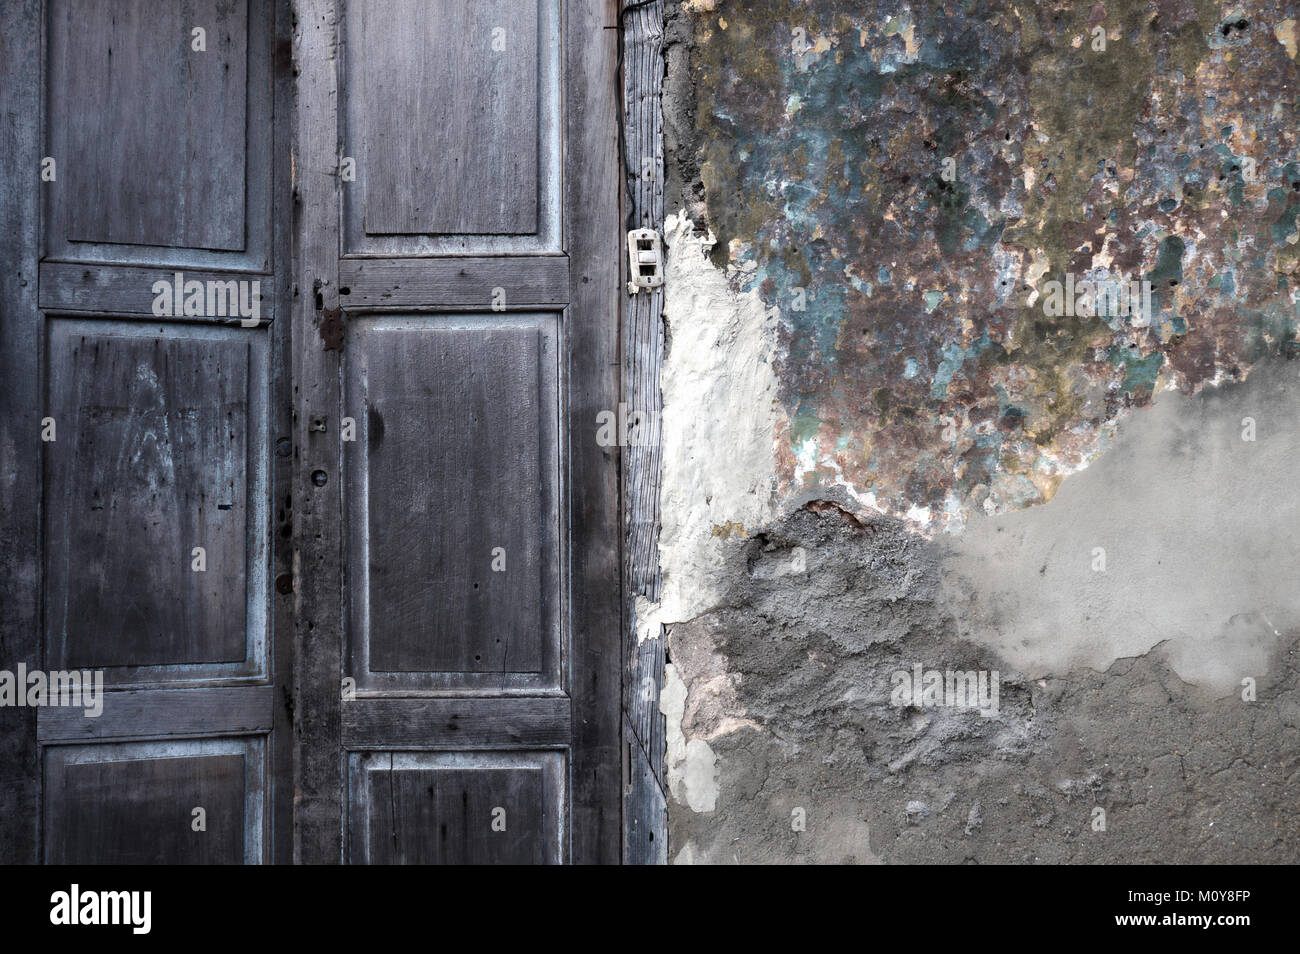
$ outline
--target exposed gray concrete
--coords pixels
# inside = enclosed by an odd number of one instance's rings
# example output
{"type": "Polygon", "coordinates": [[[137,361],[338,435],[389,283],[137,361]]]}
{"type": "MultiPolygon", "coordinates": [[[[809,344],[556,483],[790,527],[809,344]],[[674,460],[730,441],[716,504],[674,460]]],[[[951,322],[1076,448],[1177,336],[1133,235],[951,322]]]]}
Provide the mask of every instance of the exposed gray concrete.
{"type": "Polygon", "coordinates": [[[1290,462],[1283,448],[1296,446],[1295,363],[1259,367],[1246,383],[1184,399],[1172,395],[1122,425],[1114,447],[1044,506],[971,526],[969,537],[924,539],[888,517],[864,523],[826,502],[811,502],[742,546],[728,572],[735,581],[720,608],[670,629],[669,660],[688,691],[679,719],[682,738],[707,740],[717,777],[714,809],[702,813],[676,802],[670,810],[670,859],[695,862],[1294,862],[1300,855],[1300,632],[1291,616],[1290,462]],[[1000,671],[1000,712],[990,719],[968,710],[893,706],[890,676],[919,662],[927,668],[1000,671]],[[1133,607],[1154,619],[1179,621],[1169,633],[1119,627],[1133,607]],[[1092,574],[1090,548],[1094,533],[1111,546],[1106,574],[1092,574]],[[1241,449],[1239,422],[1253,410],[1259,439],[1241,449]],[[1162,487],[1189,506],[1184,520],[1158,501],[1162,487]],[[1129,540],[1151,558],[1120,570],[1129,540]],[[1236,679],[1255,677],[1257,701],[1243,702],[1236,679]],[[947,576],[979,580],[973,591],[941,585],[947,576]],[[1267,615],[1281,632],[1263,639],[1254,623],[1267,615]],[[805,809],[806,831],[791,830],[795,808],[805,809]],[[1060,551],[1082,546],[1084,557],[1072,562],[1060,551]],[[1196,626],[1205,605],[1224,607],[1196,626]],[[1105,830],[1093,830],[1097,808],[1105,811],[1105,830]],[[1132,654],[1118,635],[1137,634],[1132,654]],[[1055,656],[1041,646],[1074,647],[1055,656]],[[1194,685],[1175,669],[1206,679],[1194,685]]]}

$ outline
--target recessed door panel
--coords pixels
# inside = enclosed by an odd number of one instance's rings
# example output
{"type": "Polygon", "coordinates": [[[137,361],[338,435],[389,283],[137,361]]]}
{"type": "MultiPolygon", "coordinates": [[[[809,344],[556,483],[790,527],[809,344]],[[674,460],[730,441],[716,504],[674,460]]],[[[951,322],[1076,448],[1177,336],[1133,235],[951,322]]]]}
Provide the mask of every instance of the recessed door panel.
{"type": "Polygon", "coordinates": [[[357,423],[356,442],[344,443],[348,472],[348,530],[357,587],[352,591],[355,651],[361,686],[502,685],[497,673],[518,683],[559,685],[558,390],[557,319],[547,315],[359,318],[352,323],[346,353],[346,408],[357,423]]]}
{"type": "Polygon", "coordinates": [[[233,864],[262,862],[261,836],[264,808],[263,743],[253,739],[138,743],[52,747],[46,753],[46,862],[60,864],[233,864]]]}
{"type": "Polygon", "coordinates": [[[266,409],[266,335],[243,329],[58,319],[50,321],[48,407],[56,439],[46,445],[46,604],[49,659],[62,667],[112,669],[111,680],[170,680],[264,671],[266,615],[265,531],[266,409]]]}
{"type": "Polygon", "coordinates": [[[407,255],[559,250],[561,165],[560,4],[555,0],[368,0],[347,4],[343,88],[345,157],[353,162],[354,179],[345,180],[343,194],[347,253],[407,255]]]}
{"type": "Polygon", "coordinates": [[[46,157],[53,162],[53,178],[43,182],[47,213],[46,249],[52,258],[265,269],[269,266],[270,98],[268,4],[249,0],[53,0],[48,4],[47,131],[46,157]]]}
{"type": "Polygon", "coordinates": [[[555,752],[522,752],[518,753],[372,753],[354,756],[351,768],[354,810],[351,833],[354,861],[375,864],[554,864],[562,860],[563,755],[555,752]]]}

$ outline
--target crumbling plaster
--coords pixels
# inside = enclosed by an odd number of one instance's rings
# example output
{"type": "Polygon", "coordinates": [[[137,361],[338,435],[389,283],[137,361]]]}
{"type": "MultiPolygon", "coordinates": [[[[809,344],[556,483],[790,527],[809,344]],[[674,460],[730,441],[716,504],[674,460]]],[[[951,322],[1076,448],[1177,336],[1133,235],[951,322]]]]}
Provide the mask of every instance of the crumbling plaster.
{"type": "Polygon", "coordinates": [[[1295,861],[1300,855],[1300,712],[1295,663],[1300,630],[1292,459],[1300,441],[1295,337],[1300,170],[1294,4],[961,4],[693,0],[668,5],[664,102],[669,186],[663,380],[660,603],[637,606],[642,639],[666,625],[668,661],[660,705],[667,722],[670,858],[676,862],[815,861],[1295,861]],[[998,672],[1002,694],[997,714],[893,704],[890,674],[916,666],[998,672]],[[1044,314],[1046,282],[1069,275],[1153,282],[1153,313],[1084,318],[1044,314]]]}

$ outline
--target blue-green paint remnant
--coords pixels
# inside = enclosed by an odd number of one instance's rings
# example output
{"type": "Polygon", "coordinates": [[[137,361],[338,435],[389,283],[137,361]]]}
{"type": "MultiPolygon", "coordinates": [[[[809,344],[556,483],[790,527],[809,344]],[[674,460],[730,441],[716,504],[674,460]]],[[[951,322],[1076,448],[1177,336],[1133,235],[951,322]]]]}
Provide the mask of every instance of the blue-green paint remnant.
{"type": "Polygon", "coordinates": [[[717,243],[714,261],[753,264],[734,273],[780,312],[782,397],[790,424],[781,449],[786,478],[808,482],[843,478],[895,513],[919,507],[951,515],[976,504],[995,511],[1049,499],[1065,474],[1089,461],[1123,410],[1148,403],[1157,391],[1240,377],[1263,355],[1296,349],[1300,233],[1300,88],[1294,4],[1264,1],[1227,7],[1201,0],[1050,5],[1009,0],[952,3],[807,0],[687,0],[675,13],[690,23],[691,140],[678,151],[685,178],[695,181],[717,243]],[[1068,276],[1079,282],[1151,282],[1151,314],[1046,314],[1041,289],[1068,276]]]}

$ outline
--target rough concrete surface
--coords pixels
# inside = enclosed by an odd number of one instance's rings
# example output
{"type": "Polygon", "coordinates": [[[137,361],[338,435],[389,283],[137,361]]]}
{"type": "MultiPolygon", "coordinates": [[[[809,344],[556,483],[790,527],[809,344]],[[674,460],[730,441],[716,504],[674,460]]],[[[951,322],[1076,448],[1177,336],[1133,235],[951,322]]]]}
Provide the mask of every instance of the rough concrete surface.
{"type": "Polygon", "coordinates": [[[665,599],[638,612],[667,626],[666,722],[670,860],[677,862],[1123,863],[1300,861],[1300,559],[1293,460],[1300,459],[1300,362],[1294,362],[1300,281],[1300,78],[1295,3],[1170,0],[1084,4],[669,0],[666,20],[664,110],[668,182],[661,558],[665,599]],[[1061,314],[1059,290],[1083,281],[1147,285],[1150,307],[1061,314]],[[997,701],[982,712],[958,692],[964,675],[993,679],[997,701]]]}
{"type": "MultiPolygon", "coordinates": [[[[1109,660],[1103,669],[1047,665],[1032,678],[996,651],[998,631],[961,616],[964,600],[946,595],[940,577],[974,558],[984,543],[960,551],[947,540],[928,540],[887,516],[861,521],[830,501],[813,500],[745,542],[728,571],[733,587],[718,608],[669,629],[670,682],[681,682],[686,698],[667,715],[681,737],[702,744],[690,772],[711,791],[708,811],[697,810],[675,785],[670,816],[670,857],[677,862],[862,862],[967,863],[1028,862],[1138,863],[1292,861],[1300,856],[1300,678],[1300,630],[1267,640],[1245,631],[1227,650],[1211,645],[1203,658],[1256,680],[1257,701],[1243,702],[1235,684],[1222,693],[1179,678],[1180,634],[1137,630],[1144,650],[1109,660]],[[995,717],[946,708],[899,707],[891,704],[891,674],[920,662],[925,668],[999,671],[1000,709],[995,717]],[[804,808],[806,831],[791,830],[791,811],[804,808]],[[1105,831],[1094,830],[1096,808],[1104,809],[1105,831]]],[[[1165,553],[1184,566],[1214,555],[1177,551],[1179,527],[1156,527],[1132,538],[1148,553],[1165,553]]],[[[1034,553],[985,569],[995,579],[1004,567],[1009,589],[1039,556],[1034,553]]],[[[1121,590],[1138,586],[1134,574],[1119,570],[1121,590]]],[[[1056,501],[1033,513],[1054,522],[1056,501]]],[[[1191,630],[1193,647],[1204,642],[1206,631],[1191,630]]]]}

